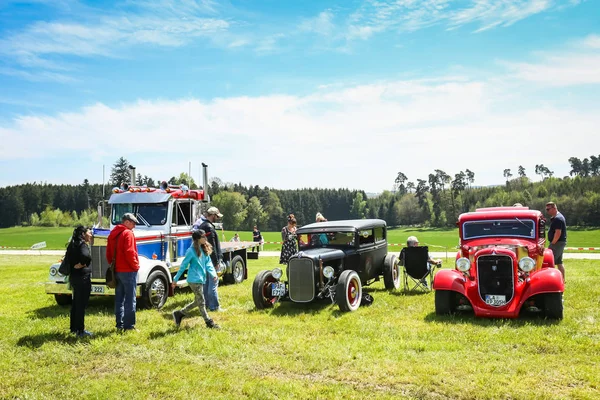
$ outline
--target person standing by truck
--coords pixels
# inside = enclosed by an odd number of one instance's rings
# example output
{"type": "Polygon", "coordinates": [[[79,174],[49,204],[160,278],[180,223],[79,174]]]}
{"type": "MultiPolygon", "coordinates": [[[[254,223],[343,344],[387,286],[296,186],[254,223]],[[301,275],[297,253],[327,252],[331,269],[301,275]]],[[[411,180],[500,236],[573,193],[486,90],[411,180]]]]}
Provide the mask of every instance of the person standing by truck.
{"type": "MultiPolygon", "coordinates": [[[[210,255],[210,257],[217,272],[222,271],[223,265],[223,256],[218,235],[214,225],[215,222],[224,216],[222,215],[217,207],[210,207],[206,212],[206,216],[201,218],[201,222],[198,228],[206,232],[208,242],[212,245],[213,251],[210,255]]],[[[226,311],[220,307],[220,304],[218,294],[218,279],[216,280],[209,280],[206,286],[204,284],[204,293],[208,309],[213,312],[226,311]]]]}
{"type": "Polygon", "coordinates": [[[134,214],[130,213],[125,213],[122,217],[122,224],[115,226],[107,238],[106,257],[109,264],[115,259],[116,280],[117,284],[115,290],[115,309],[116,327],[118,331],[122,331],[135,330],[136,316],[136,297],[137,277],[139,268],[139,261],[135,236],[132,231],[135,227],[138,221],[134,214]]]}
{"type": "Polygon", "coordinates": [[[263,239],[261,233],[256,225],[254,225],[253,230],[253,242],[257,242],[258,245],[252,249],[255,250],[258,252],[261,250],[262,245],[261,243],[263,239]]]}
{"type": "Polygon", "coordinates": [[[562,213],[559,212],[556,203],[552,202],[547,202],[545,209],[547,213],[552,218],[548,232],[548,239],[550,243],[548,247],[553,251],[554,258],[554,262],[556,266],[562,274],[563,284],[565,280],[565,271],[563,263],[563,254],[567,241],[567,231],[566,220],[562,213]]]}
{"type": "Polygon", "coordinates": [[[92,236],[92,232],[90,228],[79,225],[74,229],[67,253],[67,261],[72,267],[69,276],[69,281],[71,285],[73,295],[70,316],[70,331],[80,337],[88,337],[94,335],[85,329],[85,313],[91,292],[91,262],[92,260],[89,246],[92,236]]]}
{"type": "Polygon", "coordinates": [[[195,299],[180,310],[175,310],[172,314],[176,325],[179,327],[183,318],[188,316],[189,311],[196,305],[199,309],[202,316],[208,328],[219,329],[219,326],[209,317],[205,306],[204,287],[207,282],[212,280],[217,281],[218,277],[211,260],[212,247],[207,241],[205,231],[199,229],[192,233],[193,244],[187,251],[185,257],[180,266],[179,270],[173,280],[171,288],[175,289],[177,281],[181,278],[182,274],[187,270],[187,281],[189,286],[194,294],[195,299]]]}

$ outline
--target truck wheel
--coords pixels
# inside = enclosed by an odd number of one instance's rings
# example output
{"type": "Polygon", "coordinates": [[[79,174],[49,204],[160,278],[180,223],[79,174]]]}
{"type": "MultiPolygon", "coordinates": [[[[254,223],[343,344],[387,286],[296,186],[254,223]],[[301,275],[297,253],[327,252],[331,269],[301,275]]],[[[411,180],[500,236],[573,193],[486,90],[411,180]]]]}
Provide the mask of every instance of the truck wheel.
{"type": "Polygon", "coordinates": [[[400,269],[397,257],[393,254],[388,254],[385,258],[383,271],[384,281],[385,288],[389,290],[398,289],[400,285],[400,269]]]}
{"type": "Polygon", "coordinates": [[[261,310],[267,308],[271,308],[278,299],[278,297],[273,297],[271,294],[270,284],[278,281],[272,276],[272,272],[268,270],[264,270],[259,272],[256,276],[253,283],[252,291],[252,295],[254,303],[257,309],[261,310]]]}
{"type": "Polygon", "coordinates": [[[243,282],[245,274],[245,264],[243,258],[238,255],[232,259],[231,264],[231,273],[225,274],[223,278],[226,283],[234,284],[238,284],[243,282]]]}
{"type": "Polygon", "coordinates": [[[168,279],[162,271],[157,270],[150,274],[146,282],[142,287],[142,304],[144,308],[153,308],[160,309],[166,302],[168,295],[168,279]]]}
{"type": "Polygon", "coordinates": [[[336,293],[335,298],[340,310],[345,312],[357,310],[360,306],[362,295],[362,286],[360,278],[356,272],[352,270],[343,271],[338,280],[336,287],[336,293]]]}
{"type": "Polygon", "coordinates": [[[71,295],[63,294],[55,294],[54,296],[56,301],[58,305],[62,306],[66,306],[71,304],[72,302],[72,297],[71,295]]]}
{"type": "Polygon", "coordinates": [[[455,303],[456,296],[453,291],[443,290],[435,290],[435,310],[437,315],[445,315],[452,314],[454,311],[456,306],[455,303]]]}
{"type": "Polygon", "coordinates": [[[562,293],[548,293],[544,295],[544,313],[546,318],[559,320],[563,318],[563,297],[562,293]]]}

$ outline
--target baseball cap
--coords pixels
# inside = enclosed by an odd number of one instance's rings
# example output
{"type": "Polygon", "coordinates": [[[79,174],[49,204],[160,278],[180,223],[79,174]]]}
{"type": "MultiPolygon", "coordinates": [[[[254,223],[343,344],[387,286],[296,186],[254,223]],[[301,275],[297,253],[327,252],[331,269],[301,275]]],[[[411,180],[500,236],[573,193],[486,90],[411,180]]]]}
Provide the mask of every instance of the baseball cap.
{"type": "Polygon", "coordinates": [[[210,215],[216,215],[220,218],[224,217],[223,216],[223,214],[221,214],[218,208],[214,207],[210,207],[207,211],[207,214],[210,215]]]}
{"type": "Polygon", "coordinates": [[[133,222],[137,224],[138,223],[140,222],[138,220],[133,213],[125,213],[122,217],[122,221],[128,220],[133,222]]]}

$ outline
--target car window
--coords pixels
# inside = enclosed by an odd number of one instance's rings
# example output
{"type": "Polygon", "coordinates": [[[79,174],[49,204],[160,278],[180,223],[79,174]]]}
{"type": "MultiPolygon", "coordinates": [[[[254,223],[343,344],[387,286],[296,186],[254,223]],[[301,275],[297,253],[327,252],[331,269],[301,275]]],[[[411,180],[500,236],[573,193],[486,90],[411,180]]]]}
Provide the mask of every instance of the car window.
{"type": "Polygon", "coordinates": [[[375,242],[377,242],[384,241],[386,238],[386,231],[385,227],[376,227],[374,230],[375,238],[375,242]]]}
{"type": "Polygon", "coordinates": [[[375,243],[375,237],[373,233],[373,229],[366,230],[365,228],[365,230],[361,230],[359,233],[359,245],[361,246],[375,243]]]}
{"type": "Polygon", "coordinates": [[[304,250],[311,248],[326,247],[345,248],[354,247],[354,232],[320,232],[318,233],[298,234],[299,249],[304,250]]]}
{"type": "Polygon", "coordinates": [[[515,218],[516,219],[504,220],[497,220],[475,221],[465,222],[463,226],[463,239],[470,239],[486,237],[512,237],[535,238],[535,222],[532,220],[523,220],[515,218]]]}

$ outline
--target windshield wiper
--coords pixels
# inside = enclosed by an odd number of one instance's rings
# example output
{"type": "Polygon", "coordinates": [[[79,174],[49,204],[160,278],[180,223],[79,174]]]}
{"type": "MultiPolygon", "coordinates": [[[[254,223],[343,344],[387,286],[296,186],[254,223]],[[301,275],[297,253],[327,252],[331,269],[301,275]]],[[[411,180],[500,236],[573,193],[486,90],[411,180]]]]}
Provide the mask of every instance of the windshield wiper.
{"type": "Polygon", "coordinates": [[[140,213],[136,213],[137,218],[141,220],[143,224],[147,226],[145,227],[149,227],[151,226],[147,221],[140,213]]]}

